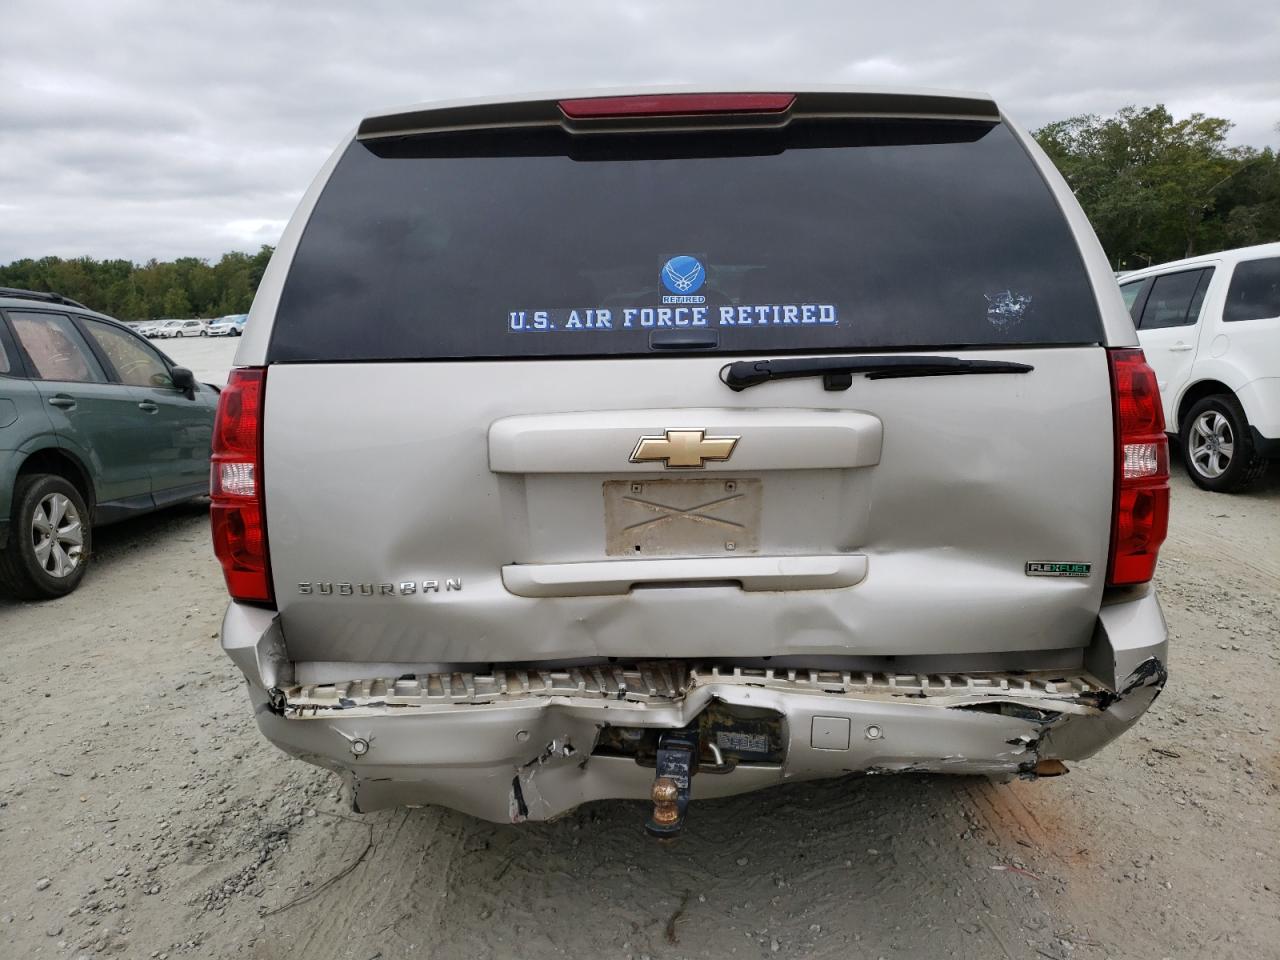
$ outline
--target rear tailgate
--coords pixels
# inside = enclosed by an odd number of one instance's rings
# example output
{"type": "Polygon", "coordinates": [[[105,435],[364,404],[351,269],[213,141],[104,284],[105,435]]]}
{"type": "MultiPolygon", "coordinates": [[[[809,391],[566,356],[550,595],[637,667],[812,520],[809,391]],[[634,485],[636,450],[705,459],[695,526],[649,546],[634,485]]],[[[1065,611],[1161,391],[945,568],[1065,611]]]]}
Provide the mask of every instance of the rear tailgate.
{"type": "Polygon", "coordinates": [[[356,141],[343,156],[311,217],[280,301],[268,356],[263,473],[275,594],[294,659],[408,664],[653,657],[928,655],[951,658],[1080,648],[1090,640],[1103,589],[1113,489],[1112,407],[1099,313],[1072,234],[1035,167],[1005,126],[995,121],[821,120],[762,130],[580,136],[561,129],[455,133],[356,141]],[[730,361],[856,355],[952,356],[1029,364],[1029,373],[824,381],[820,377],[763,383],[735,393],[721,379],[730,361]]]}
{"type": "Polygon", "coordinates": [[[720,383],[715,358],[656,358],[578,362],[278,366],[269,373],[264,466],[273,570],[290,650],[298,659],[434,662],[631,657],[944,654],[1051,649],[1088,643],[1099,605],[1108,543],[1112,480],[1111,415],[1104,350],[1094,348],[1019,350],[1013,356],[1036,366],[1030,375],[865,381],[844,394],[827,393],[814,379],[769,384],[735,396],[720,383]],[[627,462],[639,438],[684,426],[742,438],[728,462],[708,462],[697,478],[761,484],[757,545],[699,553],[725,560],[709,581],[734,579],[733,563],[745,557],[865,556],[865,578],[841,589],[745,590],[735,585],[654,585],[606,596],[517,596],[503,584],[503,570],[513,564],[621,563],[606,550],[606,486],[616,479],[642,485],[637,496],[667,505],[674,499],[651,481],[670,482],[674,474],[627,462]],[[491,469],[495,422],[538,414],[576,430],[585,401],[608,401],[587,412],[598,429],[598,458],[613,458],[613,469],[563,444],[555,472],[491,469]],[[813,443],[770,465],[771,415],[784,410],[813,434],[813,443]],[[849,426],[866,420],[883,429],[883,443],[866,466],[831,466],[839,458],[862,459],[849,426]],[[1096,576],[1064,578],[1026,576],[1025,564],[1038,561],[1091,562],[1096,576]],[[1081,397],[1078,384],[1100,384],[1081,397]]]}

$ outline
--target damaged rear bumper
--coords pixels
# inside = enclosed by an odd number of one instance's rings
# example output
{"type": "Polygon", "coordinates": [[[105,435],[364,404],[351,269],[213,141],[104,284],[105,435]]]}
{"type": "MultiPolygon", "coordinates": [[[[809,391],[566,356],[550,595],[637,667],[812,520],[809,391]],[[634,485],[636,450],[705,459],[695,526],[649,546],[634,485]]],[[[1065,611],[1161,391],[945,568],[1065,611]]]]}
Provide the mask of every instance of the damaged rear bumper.
{"type": "Polygon", "coordinates": [[[439,804],[493,821],[550,819],[592,799],[648,797],[655,774],[645,747],[653,733],[701,726],[709,750],[691,789],[695,798],[732,795],[787,781],[861,773],[923,772],[1033,776],[1041,761],[1087,758],[1132,725],[1158,695],[1166,680],[1165,626],[1153,593],[1104,608],[1080,670],[1027,673],[896,673],[826,670],[747,668],[724,662],[673,661],[538,669],[520,665],[477,672],[429,673],[328,684],[297,684],[273,614],[233,604],[224,623],[223,645],[247,677],[260,728],[273,743],[295,756],[340,772],[352,787],[353,805],[363,812],[396,805],[439,804]]]}

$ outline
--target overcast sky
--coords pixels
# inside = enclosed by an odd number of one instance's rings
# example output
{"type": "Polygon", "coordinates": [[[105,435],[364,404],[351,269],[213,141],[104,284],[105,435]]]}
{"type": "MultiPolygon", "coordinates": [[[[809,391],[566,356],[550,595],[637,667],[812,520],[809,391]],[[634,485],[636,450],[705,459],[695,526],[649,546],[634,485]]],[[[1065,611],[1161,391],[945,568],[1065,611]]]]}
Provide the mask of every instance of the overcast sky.
{"type": "Polygon", "coordinates": [[[1078,113],[1109,113],[1124,105],[1164,103],[1179,116],[1197,110],[1235,120],[1232,142],[1262,146],[1280,143],[1280,5],[1230,0],[1189,5],[1156,2],[978,3],[881,3],[628,0],[438,3],[421,0],[331,0],[181,2],[177,0],[3,0],[0,33],[0,262],[45,255],[171,259],[183,255],[212,256],[274,242],[311,177],[344,132],[375,108],[449,97],[641,83],[754,83],[784,89],[822,82],[930,86],[988,91],[1008,113],[1031,127],[1078,113]]]}

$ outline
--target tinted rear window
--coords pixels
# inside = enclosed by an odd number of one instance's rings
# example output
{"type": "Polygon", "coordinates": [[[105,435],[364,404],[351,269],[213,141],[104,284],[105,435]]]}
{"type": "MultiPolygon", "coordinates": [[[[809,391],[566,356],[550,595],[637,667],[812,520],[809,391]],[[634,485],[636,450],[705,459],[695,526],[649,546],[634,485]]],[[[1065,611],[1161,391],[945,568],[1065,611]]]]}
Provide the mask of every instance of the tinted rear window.
{"type": "Polygon", "coordinates": [[[423,136],[353,143],[339,162],[308,223],[283,289],[269,352],[270,361],[480,358],[646,354],[655,350],[698,349],[726,353],[1088,343],[1102,339],[1097,307],[1074,239],[1039,172],[1006,126],[989,124],[866,121],[791,124],[785,131],[711,134],[571,135],[556,129],[423,136]]]}
{"type": "Polygon", "coordinates": [[[1231,279],[1222,318],[1227,322],[1236,322],[1280,316],[1280,258],[1267,258],[1242,262],[1237,265],[1231,279]]]}

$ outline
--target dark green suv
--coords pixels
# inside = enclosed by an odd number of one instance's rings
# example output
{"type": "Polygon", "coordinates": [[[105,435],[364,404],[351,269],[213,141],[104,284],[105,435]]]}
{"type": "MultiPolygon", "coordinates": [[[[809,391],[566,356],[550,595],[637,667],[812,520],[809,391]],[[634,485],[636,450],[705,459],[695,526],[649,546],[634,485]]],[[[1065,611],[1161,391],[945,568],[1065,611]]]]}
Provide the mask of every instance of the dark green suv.
{"type": "Polygon", "coordinates": [[[0,589],[24,599],[52,598],[68,593],[82,581],[91,555],[91,528],[208,494],[210,446],[218,389],[197,382],[190,370],[180,367],[124,325],[59,295],[0,288],[0,589]]]}

